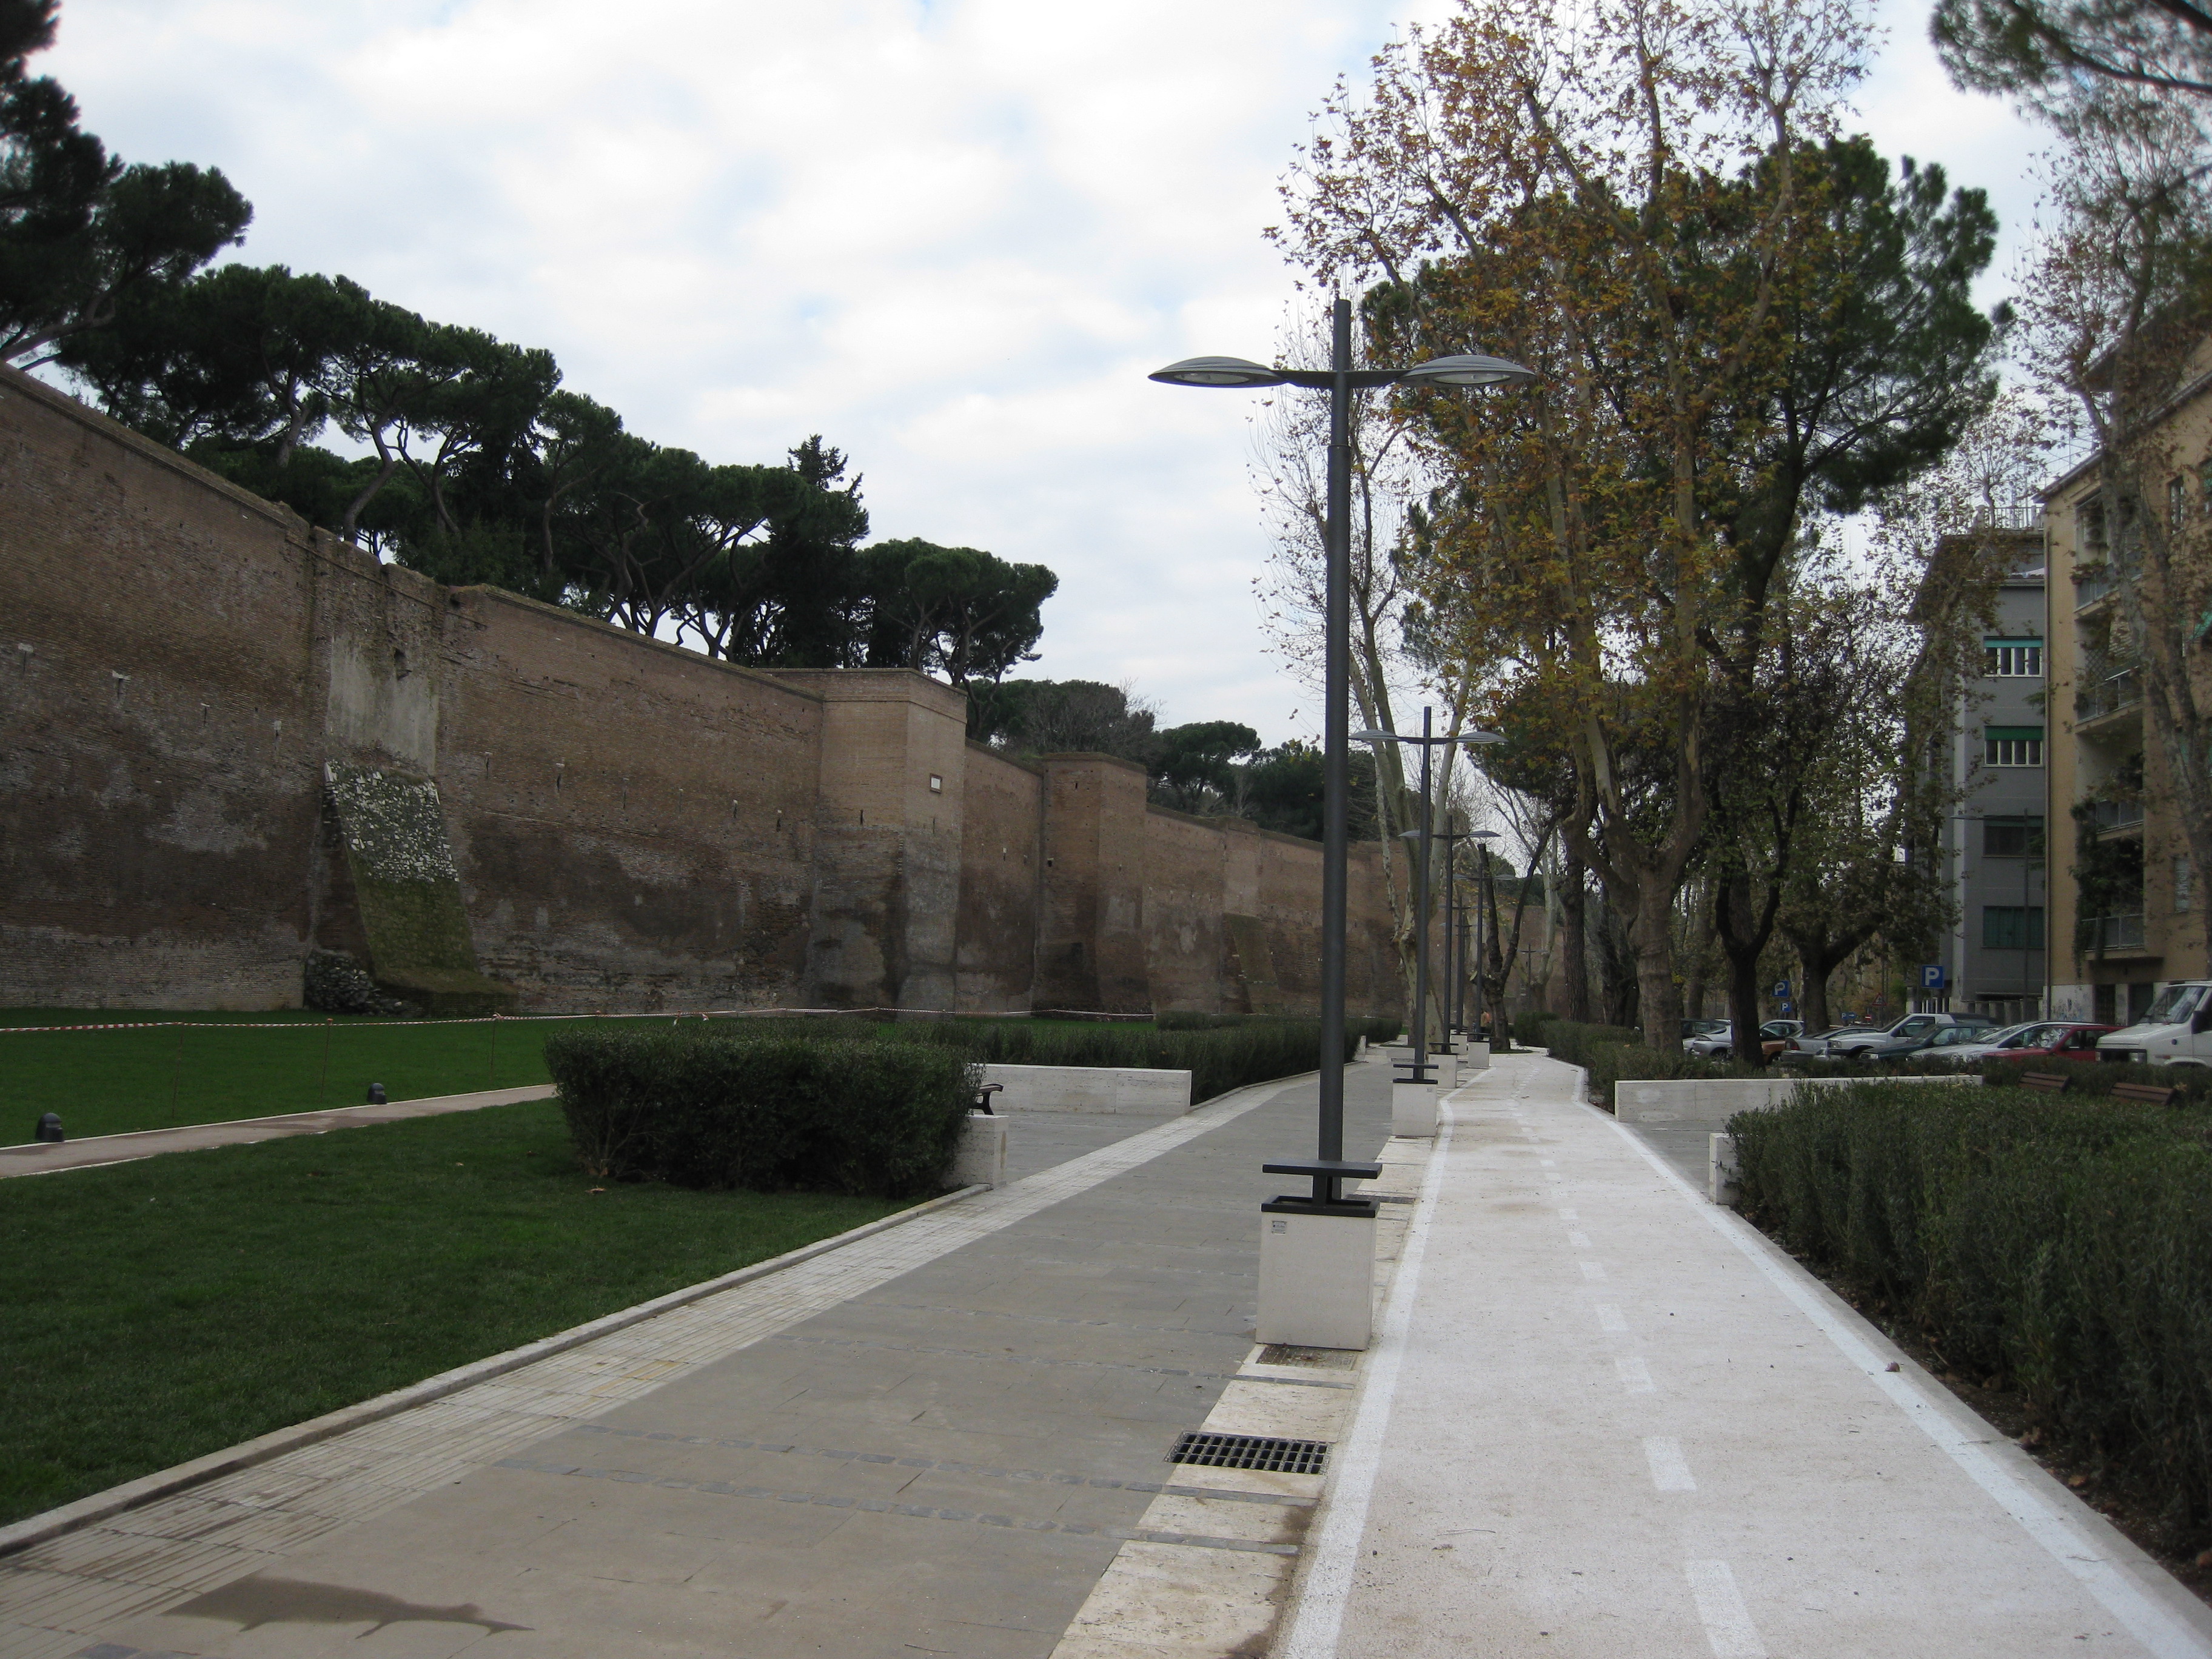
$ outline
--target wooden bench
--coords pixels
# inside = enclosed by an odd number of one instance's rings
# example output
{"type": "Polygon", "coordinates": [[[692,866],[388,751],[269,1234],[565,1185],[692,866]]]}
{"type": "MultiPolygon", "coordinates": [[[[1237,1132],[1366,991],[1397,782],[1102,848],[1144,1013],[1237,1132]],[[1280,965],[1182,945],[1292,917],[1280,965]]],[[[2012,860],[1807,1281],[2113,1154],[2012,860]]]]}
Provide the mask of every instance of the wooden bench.
{"type": "Polygon", "coordinates": [[[2020,1085],[2031,1090],[2047,1092],[2058,1092],[2065,1091],[2072,1079],[2063,1074],[2030,1072],[2023,1074],[2019,1080],[2020,1085]]]}
{"type": "Polygon", "coordinates": [[[2159,1106],[2167,1105],[2177,1091],[2173,1087],[2123,1082],[2115,1085],[2112,1091],[2113,1096],[2118,1098],[2159,1106]]]}

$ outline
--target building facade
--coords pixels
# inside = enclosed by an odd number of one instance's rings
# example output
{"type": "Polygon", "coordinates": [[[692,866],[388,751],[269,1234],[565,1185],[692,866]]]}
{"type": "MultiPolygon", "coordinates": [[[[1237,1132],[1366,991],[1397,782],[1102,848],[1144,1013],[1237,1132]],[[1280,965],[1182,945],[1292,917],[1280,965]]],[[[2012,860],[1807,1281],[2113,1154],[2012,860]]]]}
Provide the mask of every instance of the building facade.
{"type": "Polygon", "coordinates": [[[1994,624],[1984,637],[1979,681],[1963,689],[1952,741],[1951,771],[1957,805],[1947,819],[1944,852],[1956,914],[1946,954],[1948,1006],[1987,1012],[2006,1019],[2033,1018],[2041,1010],[2048,964],[2047,829],[2050,740],[2046,708],[2047,587],[2040,516],[2031,513],[1996,528],[2010,569],[1997,594],[1994,624]]]}

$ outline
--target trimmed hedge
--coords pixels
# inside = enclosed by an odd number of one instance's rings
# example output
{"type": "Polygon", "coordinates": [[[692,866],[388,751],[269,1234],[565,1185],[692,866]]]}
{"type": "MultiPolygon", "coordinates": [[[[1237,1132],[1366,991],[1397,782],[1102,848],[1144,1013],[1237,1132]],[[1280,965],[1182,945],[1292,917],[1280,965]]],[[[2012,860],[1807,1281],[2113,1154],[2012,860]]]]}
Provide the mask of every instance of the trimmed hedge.
{"type": "Polygon", "coordinates": [[[2057,1073],[2069,1078],[2068,1095],[2095,1098],[2109,1097],[2115,1085],[2125,1083],[2176,1090],[2172,1105],[2195,1105],[2212,1102],[2212,1070],[2187,1066],[2162,1066],[2078,1062],[2059,1060],[1990,1060],[1978,1066],[1986,1083],[1999,1086],[2015,1085],[2025,1073],[2057,1073]]]}
{"type": "Polygon", "coordinates": [[[2201,1534],[2212,1517],[2212,1120],[2201,1112],[2087,1102],[2011,1089],[1890,1086],[1826,1091],[1784,1108],[1742,1114],[1733,1119],[1746,1214],[1819,1270],[1859,1292],[1885,1298],[1950,1366],[1971,1375],[2012,1378],[2035,1414],[2142,1486],[2172,1524],[2201,1534]]]}
{"type": "Polygon", "coordinates": [[[1514,1016],[1510,1027],[1513,1041],[1523,1046],[1547,1046],[1544,1029],[1547,1025],[1565,1023],[1561,1016],[1545,1009],[1528,1009],[1514,1016]]]}
{"type": "Polygon", "coordinates": [[[544,1053],[580,1161],[592,1174],[618,1180],[651,1179],[690,1188],[817,1190],[857,1195],[900,1197],[939,1191],[978,1083],[975,1069],[967,1054],[927,1045],[788,1036],[690,1023],[666,1030],[560,1031],[547,1038],[544,1053]]]}

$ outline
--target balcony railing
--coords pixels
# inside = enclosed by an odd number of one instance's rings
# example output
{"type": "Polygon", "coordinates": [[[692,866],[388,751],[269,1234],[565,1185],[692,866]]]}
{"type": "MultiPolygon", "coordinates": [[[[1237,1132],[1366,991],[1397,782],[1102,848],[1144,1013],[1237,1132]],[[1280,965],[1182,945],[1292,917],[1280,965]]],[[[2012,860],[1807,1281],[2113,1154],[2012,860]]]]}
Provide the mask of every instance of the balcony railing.
{"type": "Polygon", "coordinates": [[[1977,527],[2008,531],[2030,531],[2041,528],[2045,520],[2045,508],[2039,502],[2012,505],[1984,505],[1976,510],[1975,523],[1977,527]]]}
{"type": "Polygon", "coordinates": [[[2074,700],[2077,720],[2090,721],[2139,704],[2143,696],[2137,667],[2134,664],[2115,668],[2107,665],[2085,665],[2084,678],[2074,700]]]}
{"type": "Polygon", "coordinates": [[[2144,915],[2136,914],[2092,919],[2091,927],[2095,949],[2100,951],[2140,951],[2145,948],[2144,915]]]}
{"type": "Polygon", "coordinates": [[[2142,801],[2114,801],[2100,799],[2089,802],[2094,826],[2100,831],[2139,829],[2144,822],[2144,808],[2142,801]]]}

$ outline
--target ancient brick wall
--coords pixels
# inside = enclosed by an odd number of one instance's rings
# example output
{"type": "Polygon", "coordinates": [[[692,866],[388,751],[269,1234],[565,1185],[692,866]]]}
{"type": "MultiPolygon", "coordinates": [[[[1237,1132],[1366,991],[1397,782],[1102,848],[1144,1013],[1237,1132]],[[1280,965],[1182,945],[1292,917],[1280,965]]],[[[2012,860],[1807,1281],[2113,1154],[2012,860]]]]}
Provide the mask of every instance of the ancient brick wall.
{"type": "MultiPolygon", "coordinates": [[[[330,764],[434,781],[477,968],[536,1009],[826,1006],[974,1009],[1312,1009],[1316,992],[1319,848],[1244,825],[1147,810],[1143,769],[1106,756],[1058,756],[1026,767],[966,743],[964,694],[907,672],[753,672],[496,591],[447,588],[342,544],[21,374],[0,369],[0,1001],[3,1005],[245,1007],[296,1005],[310,947],[372,954],[325,784],[330,764]]],[[[1381,894],[1369,855],[1354,854],[1352,1006],[1395,1006],[1395,980],[1373,971],[1381,894]]]]}
{"type": "Polygon", "coordinates": [[[770,678],[490,589],[447,592],[440,666],[438,774],[483,969],[540,1007],[792,1006],[809,1000],[807,948],[814,875],[821,700],[770,678]]]}
{"type": "Polygon", "coordinates": [[[179,1000],[214,1006],[270,1006],[297,1000],[308,911],[309,851],[315,835],[323,748],[310,646],[314,592],[307,526],[293,514],[215,481],[168,451],[92,416],[24,376],[0,378],[0,999],[15,1005],[132,1006],[179,1000]]]}
{"type": "Polygon", "coordinates": [[[1206,821],[1153,805],[1144,817],[1143,916],[1147,977],[1152,1004],[1156,1009],[1218,1012],[1247,1012],[1243,999],[1229,994],[1224,952],[1225,871],[1229,841],[1247,839],[1230,821],[1206,821]]]}
{"type": "Polygon", "coordinates": [[[1042,770],[1012,762],[980,745],[970,744],[966,754],[961,872],[957,933],[956,1006],[969,1012],[1000,1012],[1030,1008],[1036,963],[1044,788],[1042,770]]]}

